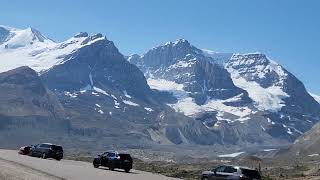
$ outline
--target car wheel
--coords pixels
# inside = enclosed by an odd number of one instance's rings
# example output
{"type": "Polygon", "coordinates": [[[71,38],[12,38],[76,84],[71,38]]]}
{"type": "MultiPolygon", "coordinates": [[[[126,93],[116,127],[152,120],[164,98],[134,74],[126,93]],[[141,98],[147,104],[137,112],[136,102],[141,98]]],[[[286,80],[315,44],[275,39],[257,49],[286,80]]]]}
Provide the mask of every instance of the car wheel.
{"type": "Polygon", "coordinates": [[[43,159],[46,159],[47,158],[46,153],[43,153],[42,156],[43,159]]]}
{"type": "Polygon", "coordinates": [[[109,166],[109,170],[114,171],[114,169],[115,169],[113,164],[111,163],[109,166]]]}
{"type": "Polygon", "coordinates": [[[124,170],[126,171],[124,172],[129,173],[130,171],[130,169],[128,168],[124,170]]]}
{"type": "Polygon", "coordinates": [[[60,158],[56,158],[57,161],[60,161],[62,159],[60,158]]]}

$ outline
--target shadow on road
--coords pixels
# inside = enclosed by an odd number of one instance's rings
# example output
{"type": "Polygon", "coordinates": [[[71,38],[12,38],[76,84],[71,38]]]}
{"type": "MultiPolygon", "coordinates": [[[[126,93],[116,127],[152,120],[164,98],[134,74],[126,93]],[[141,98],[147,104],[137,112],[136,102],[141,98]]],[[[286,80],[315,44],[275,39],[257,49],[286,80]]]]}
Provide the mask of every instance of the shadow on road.
{"type": "MultiPolygon", "coordinates": [[[[117,172],[126,173],[124,170],[116,169],[114,169],[113,172],[117,172]]],[[[108,168],[104,167],[100,167],[97,169],[108,170],[109,170],[108,168]]],[[[126,174],[140,174],[136,172],[131,172],[131,171],[126,174]]],[[[111,171],[112,170],[110,170],[110,171],[111,171]]]]}

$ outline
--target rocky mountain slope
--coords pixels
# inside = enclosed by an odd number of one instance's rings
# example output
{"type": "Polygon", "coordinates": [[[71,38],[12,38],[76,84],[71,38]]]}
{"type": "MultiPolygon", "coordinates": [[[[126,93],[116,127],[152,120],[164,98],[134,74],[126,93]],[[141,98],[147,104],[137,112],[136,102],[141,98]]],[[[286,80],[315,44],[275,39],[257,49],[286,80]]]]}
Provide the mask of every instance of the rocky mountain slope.
{"type": "MultiPolygon", "coordinates": [[[[219,53],[199,49],[191,45],[187,40],[181,39],[154,48],[143,55],[133,55],[126,58],[122,55],[112,41],[100,34],[79,33],[64,42],[54,42],[33,28],[28,28],[24,30],[0,26],[0,72],[18,77],[17,86],[13,92],[17,99],[13,99],[3,96],[3,106],[0,110],[0,114],[15,119],[18,114],[25,115],[46,117],[48,122],[58,122],[56,128],[62,132],[51,131],[48,125],[41,128],[53,134],[51,141],[61,143],[71,148],[77,145],[86,148],[104,149],[109,148],[148,148],[160,145],[226,145],[243,146],[278,145],[291,142],[319,121],[320,105],[309,95],[300,81],[278,64],[268,59],[265,55],[257,53],[240,55],[241,54],[219,53]],[[35,96],[22,91],[35,87],[42,94],[34,100],[27,99],[35,96]],[[15,110],[10,109],[9,103],[17,104],[15,110]],[[24,99],[22,104],[19,98],[24,99]],[[17,68],[23,66],[29,67],[17,68]]],[[[21,133],[30,131],[30,122],[21,120],[21,133]]],[[[7,87],[0,90],[1,94],[5,94],[9,91],[6,80],[0,86],[7,87]]],[[[38,130],[33,130],[34,134],[33,138],[39,135],[38,130]]],[[[13,131],[8,130],[8,135],[13,131]]]]}
{"type": "Polygon", "coordinates": [[[244,124],[251,129],[260,130],[253,135],[253,139],[261,139],[262,134],[273,138],[280,139],[287,141],[292,141],[309,129],[320,119],[320,106],[315,100],[306,90],[303,84],[293,75],[277,63],[268,59],[265,55],[260,53],[244,54],[216,53],[208,50],[201,50],[191,45],[187,40],[181,39],[176,41],[167,43],[161,46],[153,48],[141,56],[135,55],[128,57],[128,61],[138,66],[145,74],[150,87],[159,90],[170,92],[178,100],[167,103],[177,111],[196,119],[201,120],[207,129],[218,131],[226,127],[233,127],[230,132],[236,133],[232,135],[234,142],[240,142],[235,137],[248,137],[247,130],[243,126],[244,124]]]}
{"type": "Polygon", "coordinates": [[[0,139],[2,147],[6,147],[20,143],[29,142],[40,137],[50,136],[51,133],[58,134],[66,132],[69,127],[69,122],[64,119],[64,109],[55,95],[49,90],[45,86],[36,72],[28,67],[21,67],[0,74],[0,130],[1,137],[0,139]]]}
{"type": "MultiPolygon", "coordinates": [[[[65,42],[57,43],[51,41],[47,43],[31,38],[25,38],[33,43],[27,43],[23,46],[13,48],[6,46],[19,30],[12,28],[6,28],[12,35],[2,42],[0,50],[0,56],[3,61],[2,72],[22,65],[26,65],[37,71],[42,81],[54,94],[64,108],[63,117],[70,123],[65,134],[61,134],[58,142],[73,146],[77,144],[90,149],[94,143],[96,149],[123,147],[140,148],[160,144],[171,145],[185,143],[189,144],[208,143],[203,138],[216,135],[204,129],[201,135],[194,136],[198,130],[196,126],[202,128],[200,122],[194,122],[188,117],[176,113],[162,101],[170,100],[169,94],[150,89],[142,72],[135,66],[129,63],[114,45],[112,41],[108,40],[100,34],[90,35],[86,33],[79,33],[65,42]],[[87,139],[82,142],[78,139],[87,139]]],[[[210,143],[215,142],[210,139],[210,143]]]]}

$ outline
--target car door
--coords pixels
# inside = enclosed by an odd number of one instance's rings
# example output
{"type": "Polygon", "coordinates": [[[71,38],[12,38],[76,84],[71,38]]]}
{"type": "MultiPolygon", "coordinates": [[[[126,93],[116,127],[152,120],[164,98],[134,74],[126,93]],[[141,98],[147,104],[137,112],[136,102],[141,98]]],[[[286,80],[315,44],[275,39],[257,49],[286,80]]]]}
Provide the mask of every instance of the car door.
{"type": "Polygon", "coordinates": [[[33,154],[38,157],[39,156],[41,155],[41,144],[37,144],[39,145],[36,145],[34,149],[33,154]]]}
{"type": "Polygon", "coordinates": [[[240,179],[240,177],[238,173],[238,170],[235,168],[231,166],[226,166],[226,168],[224,170],[224,175],[228,176],[226,178],[229,180],[236,180],[240,179]]]}
{"type": "Polygon", "coordinates": [[[220,166],[213,170],[214,171],[214,175],[213,173],[209,178],[209,180],[223,180],[227,177],[224,173],[226,166],[220,166]]]}
{"type": "Polygon", "coordinates": [[[105,152],[107,153],[103,153],[100,158],[101,160],[101,164],[102,166],[106,166],[107,164],[108,159],[107,161],[107,154],[109,153],[105,152]]]}

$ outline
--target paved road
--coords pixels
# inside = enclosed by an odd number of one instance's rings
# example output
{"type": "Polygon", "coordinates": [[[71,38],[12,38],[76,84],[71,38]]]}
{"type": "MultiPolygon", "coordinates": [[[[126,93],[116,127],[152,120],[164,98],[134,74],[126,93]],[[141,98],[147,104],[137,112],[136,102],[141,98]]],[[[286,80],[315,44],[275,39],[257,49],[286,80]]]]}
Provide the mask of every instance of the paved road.
{"type": "Polygon", "coordinates": [[[20,179],[27,180],[31,179],[56,180],[60,179],[73,180],[94,180],[98,179],[109,180],[176,180],[176,179],[167,177],[160,175],[136,170],[132,170],[131,173],[126,173],[122,171],[112,171],[105,169],[99,169],[93,168],[91,163],[77,161],[65,160],[58,161],[49,159],[43,159],[32,157],[20,155],[16,151],[10,150],[4,150],[0,149],[0,179],[4,177],[8,179],[20,179]]]}

